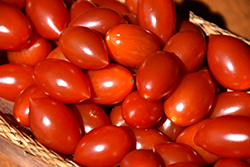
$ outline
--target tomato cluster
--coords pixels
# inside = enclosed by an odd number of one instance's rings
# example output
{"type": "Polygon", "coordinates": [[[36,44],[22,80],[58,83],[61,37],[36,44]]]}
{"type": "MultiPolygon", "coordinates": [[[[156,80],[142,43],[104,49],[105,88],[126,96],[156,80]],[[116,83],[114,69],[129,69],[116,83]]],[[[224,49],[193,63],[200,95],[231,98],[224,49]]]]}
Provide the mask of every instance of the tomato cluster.
{"type": "Polygon", "coordinates": [[[241,166],[250,166],[250,96],[247,92],[250,86],[250,47],[238,39],[224,35],[211,35],[207,36],[194,24],[176,14],[175,4],[173,0],[154,1],[150,0],[127,0],[123,3],[116,0],[79,0],[75,1],[65,0],[36,0],[8,1],[0,1],[0,53],[2,61],[0,67],[0,97],[10,101],[14,102],[13,113],[14,117],[19,124],[30,129],[37,140],[47,147],[61,154],[72,155],[73,161],[83,166],[131,167],[135,166],[154,167],[199,167],[210,166],[219,167],[232,165],[241,166]]]}

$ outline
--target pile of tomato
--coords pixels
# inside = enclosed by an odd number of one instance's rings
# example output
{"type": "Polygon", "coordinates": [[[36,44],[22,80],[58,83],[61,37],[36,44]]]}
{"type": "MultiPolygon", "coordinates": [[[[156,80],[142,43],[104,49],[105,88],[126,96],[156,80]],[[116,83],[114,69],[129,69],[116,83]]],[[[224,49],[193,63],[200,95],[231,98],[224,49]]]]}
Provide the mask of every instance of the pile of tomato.
{"type": "Polygon", "coordinates": [[[123,3],[116,0],[4,0],[0,2],[0,52],[1,56],[0,75],[0,97],[14,103],[13,116],[20,125],[29,128],[37,140],[47,147],[61,154],[72,155],[74,161],[81,166],[124,167],[166,167],[200,167],[207,166],[222,167],[227,166],[250,167],[250,96],[247,92],[250,86],[250,49],[248,45],[236,38],[224,35],[212,35],[206,36],[196,25],[177,15],[177,11],[173,0],[127,0],[123,3]]]}

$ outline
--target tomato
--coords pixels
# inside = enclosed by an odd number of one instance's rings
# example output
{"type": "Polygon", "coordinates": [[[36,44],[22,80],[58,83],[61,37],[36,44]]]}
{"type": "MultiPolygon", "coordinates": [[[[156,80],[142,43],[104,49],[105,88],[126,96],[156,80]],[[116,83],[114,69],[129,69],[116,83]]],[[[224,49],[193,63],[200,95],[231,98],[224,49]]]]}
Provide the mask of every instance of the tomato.
{"type": "Polygon", "coordinates": [[[16,121],[20,124],[24,126],[29,127],[30,126],[29,119],[29,99],[32,98],[45,98],[48,96],[35,84],[32,85],[23,90],[17,98],[14,103],[13,110],[13,115],[16,121]]]}
{"type": "Polygon", "coordinates": [[[124,100],[127,95],[133,90],[134,84],[134,79],[132,73],[126,68],[118,64],[111,63],[105,67],[101,69],[95,70],[88,70],[86,73],[90,86],[91,94],[90,100],[98,104],[107,105],[111,105],[116,104],[124,100]]]}
{"type": "Polygon", "coordinates": [[[214,101],[212,107],[206,117],[213,118],[225,115],[244,115],[250,117],[250,111],[249,113],[250,107],[249,103],[250,101],[250,96],[248,93],[244,92],[223,92],[215,96],[214,101]]]}
{"type": "Polygon", "coordinates": [[[117,25],[122,24],[126,24],[127,22],[120,14],[113,10],[109,8],[101,7],[97,7],[88,10],[82,13],[76,18],[70,22],[68,26],[80,26],[87,27],[96,31],[103,37],[104,37],[108,30],[114,26],[117,25]]]}
{"type": "Polygon", "coordinates": [[[204,36],[200,32],[192,31],[181,31],[172,36],[168,41],[162,50],[174,53],[179,59],[181,75],[197,70],[203,61],[205,57],[207,46],[206,40],[204,36]]]}
{"type": "Polygon", "coordinates": [[[31,98],[29,105],[30,115],[29,113],[30,127],[32,132],[36,139],[45,146],[57,152],[64,154],[71,154],[75,152],[76,147],[82,136],[81,130],[77,119],[71,110],[67,106],[60,102],[56,100],[48,98],[31,98]]]}
{"type": "Polygon", "coordinates": [[[203,165],[195,164],[197,163],[185,162],[180,162],[182,163],[177,163],[169,165],[168,167],[200,167],[203,165]]]}
{"type": "Polygon", "coordinates": [[[87,100],[80,103],[73,104],[69,104],[68,107],[74,112],[77,117],[80,124],[81,128],[83,132],[87,133],[95,128],[96,128],[103,125],[107,125],[111,124],[110,120],[107,114],[103,108],[99,105],[88,100],[87,100]]]}
{"type": "Polygon", "coordinates": [[[149,101],[140,96],[139,92],[138,91],[134,91],[128,95],[124,100],[122,104],[122,115],[126,123],[130,126],[136,128],[149,128],[156,124],[159,121],[163,114],[163,102],[161,99],[157,101],[149,101]]]}
{"type": "Polygon", "coordinates": [[[34,69],[34,77],[35,81],[40,88],[50,97],[62,102],[69,103],[75,103],[83,101],[90,98],[90,91],[89,84],[87,78],[83,72],[77,67],[70,63],[66,61],[57,59],[45,59],[45,60],[37,64],[34,69]]]}
{"type": "Polygon", "coordinates": [[[194,138],[194,142],[199,146],[208,151],[214,154],[231,158],[250,158],[250,153],[248,148],[250,148],[250,128],[249,130],[250,122],[250,118],[245,116],[235,115],[228,115],[226,116],[221,116],[210,120],[203,125],[197,132],[194,138]]]}
{"type": "Polygon", "coordinates": [[[165,97],[164,102],[164,111],[167,117],[176,124],[180,126],[188,126],[197,122],[204,118],[209,111],[213,103],[214,97],[214,87],[211,78],[207,76],[207,73],[203,72],[191,72],[181,77],[179,83],[177,87],[174,91],[169,97],[165,97]]]}
{"type": "Polygon", "coordinates": [[[74,1],[70,7],[69,9],[69,13],[70,21],[71,21],[83,12],[89,9],[96,7],[97,6],[93,3],[89,1],[85,0],[76,0],[78,1],[74,1]]]}
{"type": "Polygon", "coordinates": [[[69,16],[67,7],[64,2],[63,0],[51,0],[47,1],[41,0],[27,0],[26,5],[26,14],[27,16],[30,20],[32,24],[35,31],[40,35],[45,38],[50,39],[58,39],[62,31],[67,25],[69,21],[69,16]]]}
{"type": "Polygon", "coordinates": [[[127,7],[132,14],[133,12],[136,16],[137,14],[138,0],[125,0],[127,7]]]}
{"type": "Polygon", "coordinates": [[[129,126],[125,121],[122,115],[122,103],[119,103],[115,105],[114,106],[109,114],[109,117],[112,125],[120,126],[121,127],[129,127],[129,126]]]}
{"type": "Polygon", "coordinates": [[[0,0],[3,1],[8,2],[14,5],[20,10],[23,12],[25,9],[26,4],[26,0],[0,0]]]}
{"type": "Polygon", "coordinates": [[[132,150],[137,150],[141,149],[152,150],[154,145],[158,143],[164,143],[169,142],[168,138],[162,133],[159,131],[155,129],[151,128],[144,129],[134,128],[127,128],[126,130],[130,137],[132,144],[132,150]]]}
{"type": "Polygon", "coordinates": [[[194,143],[194,137],[201,126],[202,126],[210,119],[204,119],[200,121],[199,122],[194,124],[190,126],[185,128],[178,136],[176,140],[177,143],[182,143],[188,145],[194,149],[200,156],[203,162],[203,164],[207,165],[209,164],[213,164],[218,161],[221,157],[211,153],[198,146],[194,143]]]}
{"type": "Polygon", "coordinates": [[[183,31],[188,31],[192,30],[190,31],[195,31],[200,33],[204,35],[202,30],[196,25],[190,21],[186,19],[182,18],[177,18],[176,26],[175,29],[175,33],[177,33],[183,31]]]}
{"type": "Polygon", "coordinates": [[[152,150],[139,149],[141,150],[134,150],[128,153],[122,160],[120,164],[120,167],[136,167],[140,166],[147,167],[162,167],[160,159],[152,150]]]}
{"type": "Polygon", "coordinates": [[[227,158],[223,158],[221,159],[217,162],[215,163],[213,167],[226,167],[224,166],[229,167],[237,167],[235,166],[240,167],[250,167],[250,165],[243,161],[238,159],[227,158]]]}
{"type": "Polygon", "coordinates": [[[212,73],[215,78],[220,84],[226,88],[234,90],[245,90],[249,89],[250,85],[250,65],[249,67],[250,59],[250,49],[248,45],[236,38],[224,35],[209,35],[208,45],[207,52],[207,61],[210,69],[212,73]]]}
{"type": "Polygon", "coordinates": [[[69,61],[64,55],[62,52],[61,48],[59,47],[61,46],[58,46],[52,50],[48,55],[46,58],[49,59],[50,58],[59,59],[67,61],[69,61]]]}
{"type": "Polygon", "coordinates": [[[59,45],[62,51],[62,52],[68,60],[77,66],[84,69],[97,69],[102,68],[108,65],[109,63],[108,51],[105,42],[101,36],[96,32],[90,28],[77,26],[75,27],[68,27],[63,30],[59,38],[59,45]]]}
{"type": "Polygon", "coordinates": [[[133,13],[127,13],[123,15],[123,17],[128,23],[129,24],[139,25],[137,18],[137,17],[138,16],[133,13]]]}
{"type": "Polygon", "coordinates": [[[1,7],[0,14],[0,26],[1,24],[0,31],[0,49],[7,50],[11,50],[20,49],[30,42],[30,37],[32,36],[33,32],[32,26],[30,22],[27,18],[17,7],[10,3],[0,1],[0,9],[1,7]]]}
{"type": "Polygon", "coordinates": [[[10,64],[5,64],[0,66],[0,97],[1,97],[7,100],[12,101],[14,102],[21,92],[29,86],[33,84],[34,82],[34,78],[33,80],[34,69],[31,67],[26,65],[18,64],[12,64],[8,63],[10,64]]]}
{"type": "Polygon", "coordinates": [[[32,66],[34,66],[38,63],[46,58],[51,51],[52,49],[50,42],[46,39],[35,33],[34,33],[30,40],[30,43],[28,44],[23,48],[19,50],[11,51],[13,50],[7,51],[7,56],[10,63],[15,63],[24,64],[32,66]]]}
{"type": "Polygon", "coordinates": [[[123,158],[131,149],[131,142],[129,137],[126,131],[122,128],[112,125],[105,125],[94,129],[82,137],[82,138],[78,144],[76,150],[74,154],[73,160],[77,163],[83,166],[101,166],[105,167],[116,166],[120,163],[123,158]]]}
{"type": "Polygon", "coordinates": [[[173,164],[185,162],[189,162],[197,164],[203,166],[202,162],[200,158],[194,150],[190,147],[184,144],[173,142],[169,142],[167,143],[159,143],[154,145],[153,150],[162,158],[164,162],[164,166],[167,166],[173,164]]]}
{"type": "Polygon", "coordinates": [[[138,68],[145,57],[156,52],[160,50],[160,47],[158,42],[154,35],[150,32],[144,28],[136,25],[128,24],[120,24],[122,25],[115,26],[108,31],[106,35],[105,40],[109,49],[110,53],[110,57],[115,61],[124,66],[132,68],[138,68]]]}
{"type": "Polygon", "coordinates": [[[161,45],[162,46],[166,45],[165,44],[174,33],[175,32],[176,20],[176,16],[175,5],[173,0],[163,0],[155,2],[156,1],[148,0],[138,0],[137,11],[137,13],[139,25],[149,30],[154,33],[157,37],[161,45]]]}
{"type": "Polygon", "coordinates": [[[136,78],[136,83],[137,89],[140,95],[147,100],[156,101],[164,97],[168,94],[173,91],[177,84],[179,79],[179,65],[177,60],[176,59],[174,54],[167,52],[163,51],[159,51],[155,53],[148,56],[144,59],[139,67],[136,78]]]}

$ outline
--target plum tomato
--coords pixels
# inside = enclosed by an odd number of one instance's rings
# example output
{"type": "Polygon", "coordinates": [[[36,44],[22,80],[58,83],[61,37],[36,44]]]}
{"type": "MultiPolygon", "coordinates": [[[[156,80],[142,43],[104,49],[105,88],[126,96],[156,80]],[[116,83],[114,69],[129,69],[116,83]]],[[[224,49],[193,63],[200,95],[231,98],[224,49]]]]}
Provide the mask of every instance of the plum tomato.
{"type": "Polygon", "coordinates": [[[162,167],[161,162],[161,161],[158,155],[153,152],[152,150],[140,149],[138,150],[133,150],[126,155],[122,160],[120,164],[120,167],[141,167],[139,166],[148,167],[162,167]]]}
{"type": "Polygon", "coordinates": [[[250,118],[246,116],[236,115],[227,115],[211,119],[202,126],[197,132],[194,138],[194,143],[206,150],[214,154],[230,158],[249,158],[250,156],[249,147],[250,149],[250,118]]]}
{"type": "Polygon", "coordinates": [[[154,145],[158,143],[164,143],[169,142],[168,138],[161,132],[157,130],[152,128],[142,129],[137,128],[133,128],[129,127],[131,128],[126,128],[126,130],[130,137],[132,144],[132,150],[137,150],[141,149],[152,150],[154,145]]]}
{"type": "Polygon", "coordinates": [[[129,24],[139,25],[137,18],[137,17],[138,16],[133,13],[127,13],[123,15],[123,17],[128,23],[129,24]]]}
{"type": "Polygon", "coordinates": [[[81,68],[86,69],[97,69],[102,68],[108,65],[109,63],[108,51],[104,40],[98,33],[91,29],[86,27],[82,27],[78,26],[75,27],[71,26],[73,27],[68,27],[63,30],[59,38],[59,45],[63,54],[64,54],[67,59],[75,65],[81,68]]]}
{"type": "Polygon", "coordinates": [[[66,5],[63,0],[51,0],[47,1],[41,0],[27,0],[26,5],[25,11],[27,16],[31,22],[35,31],[40,35],[45,38],[50,39],[58,39],[62,31],[67,25],[69,21],[69,16],[68,9],[66,5]]]}
{"type": "Polygon", "coordinates": [[[138,0],[137,11],[137,16],[140,27],[141,26],[149,30],[154,33],[157,37],[159,41],[161,46],[164,46],[165,44],[174,33],[175,32],[176,20],[176,13],[174,0],[163,0],[155,2],[156,1],[148,0],[138,0]]]}
{"type": "Polygon", "coordinates": [[[26,4],[26,0],[0,0],[3,1],[8,2],[14,5],[18,8],[20,9],[18,10],[22,10],[20,11],[24,12],[26,4]]]}
{"type": "Polygon", "coordinates": [[[83,12],[76,18],[71,21],[70,22],[68,26],[78,26],[87,27],[97,32],[104,38],[108,30],[114,26],[121,24],[127,24],[127,22],[120,14],[113,10],[109,8],[103,7],[95,7],[97,8],[92,8],[84,12],[83,12]]]}
{"type": "Polygon", "coordinates": [[[135,14],[136,16],[137,14],[138,0],[125,0],[127,7],[131,13],[135,14]]]}
{"type": "Polygon", "coordinates": [[[169,142],[165,143],[159,143],[154,145],[153,150],[155,152],[161,157],[164,162],[164,166],[168,166],[172,164],[180,163],[185,162],[189,162],[197,164],[203,166],[203,164],[200,157],[199,156],[192,148],[186,145],[181,143],[172,142],[169,142]]]}
{"type": "Polygon", "coordinates": [[[109,117],[112,125],[114,125],[126,128],[126,127],[130,127],[129,126],[125,121],[122,115],[122,103],[117,103],[119,104],[114,105],[113,109],[112,107],[110,114],[109,112],[109,117]]]}
{"type": "Polygon", "coordinates": [[[163,114],[163,102],[161,99],[157,101],[150,101],[143,98],[138,92],[139,91],[133,91],[126,97],[122,103],[122,115],[126,123],[130,126],[136,128],[149,128],[156,124],[159,121],[163,114]]]}
{"type": "Polygon", "coordinates": [[[57,59],[45,59],[45,60],[37,64],[34,69],[34,79],[37,85],[50,97],[62,102],[67,103],[74,103],[81,102],[90,98],[90,89],[87,77],[86,76],[80,69],[71,63],[63,60],[57,59]]]}
{"type": "Polygon", "coordinates": [[[29,121],[29,99],[32,98],[44,98],[49,97],[35,84],[32,85],[23,90],[17,98],[14,103],[13,110],[13,115],[16,121],[20,124],[24,126],[29,127],[30,126],[29,121]]]}
{"type": "Polygon", "coordinates": [[[199,32],[193,31],[182,31],[175,34],[168,40],[163,49],[163,51],[167,51],[173,53],[179,58],[180,70],[181,75],[197,70],[203,61],[205,57],[207,47],[207,43],[205,38],[204,35],[199,32]]]}
{"type": "Polygon", "coordinates": [[[7,52],[7,56],[10,63],[16,63],[29,65],[33,67],[38,63],[46,58],[51,51],[52,49],[50,42],[46,39],[42,37],[36,33],[33,33],[32,37],[30,38],[30,42],[26,46],[19,50],[8,50],[7,52]]]}
{"type": "Polygon", "coordinates": [[[164,111],[167,117],[176,124],[180,126],[188,126],[197,122],[204,118],[209,111],[213,103],[214,97],[214,88],[213,83],[210,77],[204,72],[191,72],[181,77],[179,83],[177,87],[170,96],[164,98],[164,111]]]}
{"type": "Polygon", "coordinates": [[[215,163],[213,167],[250,167],[250,165],[247,163],[239,159],[229,158],[223,158],[221,159],[215,163]]]}
{"type": "Polygon", "coordinates": [[[127,24],[122,24],[113,27],[108,31],[105,38],[108,48],[110,52],[110,56],[114,61],[127,67],[134,68],[138,68],[145,57],[156,52],[160,50],[160,46],[155,36],[150,32],[144,28],[137,25],[127,24]]]}
{"type": "Polygon", "coordinates": [[[107,167],[116,166],[121,162],[123,158],[131,149],[131,142],[130,138],[127,133],[123,128],[112,125],[104,125],[102,126],[94,129],[88,133],[84,135],[78,144],[76,150],[74,154],[73,160],[77,163],[83,166],[100,166],[107,167]]]}
{"type": "Polygon", "coordinates": [[[96,7],[97,6],[93,3],[89,1],[85,0],[76,0],[78,1],[74,1],[70,7],[69,9],[69,13],[70,21],[71,21],[83,12],[89,9],[96,7]]]}
{"type": "Polygon", "coordinates": [[[0,14],[0,26],[1,24],[0,31],[0,49],[7,50],[13,50],[20,49],[30,42],[30,37],[32,36],[33,32],[32,26],[31,23],[25,15],[15,6],[13,4],[2,1],[0,1],[0,9],[1,7],[0,14]]]}
{"type": "Polygon", "coordinates": [[[0,66],[0,97],[1,97],[7,100],[14,102],[22,91],[31,85],[34,84],[33,73],[34,75],[34,69],[31,67],[26,65],[18,64],[13,64],[9,63],[0,66]]]}
{"type": "Polygon", "coordinates": [[[47,147],[57,152],[64,154],[73,154],[82,136],[82,133],[77,119],[73,112],[64,104],[62,102],[49,98],[30,98],[29,106],[30,114],[29,112],[30,127],[33,134],[37,140],[47,147]]]}
{"type": "Polygon", "coordinates": [[[131,72],[126,68],[121,65],[113,63],[110,63],[110,64],[103,68],[96,70],[89,70],[85,73],[88,79],[90,87],[91,95],[90,100],[98,104],[107,105],[111,105],[119,103],[123,101],[128,94],[130,94],[134,87],[134,78],[131,72]]]}
{"type": "Polygon", "coordinates": [[[168,94],[173,91],[177,84],[179,79],[179,65],[175,55],[171,53],[164,51],[159,51],[155,53],[148,56],[144,59],[139,67],[136,77],[136,86],[139,93],[142,97],[148,100],[155,101],[156,101],[162,98],[168,94]]]}
{"type": "Polygon", "coordinates": [[[250,111],[249,113],[250,108],[250,104],[249,106],[250,100],[250,96],[249,94],[245,92],[236,91],[234,92],[223,92],[215,96],[213,104],[209,112],[206,117],[209,118],[213,118],[225,115],[244,115],[250,117],[250,111]]]}
{"type": "Polygon", "coordinates": [[[207,51],[207,60],[209,68],[217,81],[223,86],[228,89],[235,90],[245,90],[249,89],[250,85],[250,50],[249,46],[242,41],[236,38],[230,36],[224,35],[209,35],[207,51]]]}
{"type": "Polygon", "coordinates": [[[187,162],[180,162],[182,163],[177,163],[169,165],[168,167],[201,167],[203,166],[195,163],[187,162]]]}
{"type": "Polygon", "coordinates": [[[80,103],[69,104],[67,105],[74,113],[76,115],[81,127],[82,131],[86,133],[87,133],[93,129],[103,125],[107,125],[111,124],[110,120],[107,114],[103,108],[98,104],[95,103],[88,100],[87,100],[80,103]]]}
{"type": "Polygon", "coordinates": [[[196,25],[190,21],[184,18],[177,18],[176,26],[175,29],[175,33],[177,33],[183,31],[188,31],[192,30],[190,31],[195,31],[200,33],[204,35],[203,31],[196,25]]]}
{"type": "Polygon", "coordinates": [[[46,58],[47,59],[51,58],[65,60],[63,61],[68,61],[69,63],[69,61],[62,52],[61,48],[59,47],[61,46],[58,46],[52,50],[48,55],[46,58]]]}

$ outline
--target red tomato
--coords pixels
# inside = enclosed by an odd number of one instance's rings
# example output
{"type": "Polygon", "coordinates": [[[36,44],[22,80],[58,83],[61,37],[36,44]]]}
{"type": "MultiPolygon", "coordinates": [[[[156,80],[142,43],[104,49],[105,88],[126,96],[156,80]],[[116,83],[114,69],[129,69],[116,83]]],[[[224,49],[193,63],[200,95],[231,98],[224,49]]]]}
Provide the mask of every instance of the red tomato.
{"type": "Polygon", "coordinates": [[[20,11],[21,9],[22,13],[25,9],[26,4],[26,0],[0,0],[3,1],[8,2],[14,5],[18,8],[19,8],[20,11]]]}
{"type": "Polygon", "coordinates": [[[122,160],[120,164],[120,167],[141,167],[139,166],[148,167],[162,167],[160,159],[152,150],[139,149],[141,150],[134,150],[128,153],[122,160]]]}
{"type": "Polygon", "coordinates": [[[101,36],[96,32],[90,28],[77,26],[75,27],[68,27],[63,30],[59,38],[59,45],[62,51],[62,52],[68,60],[77,66],[84,69],[97,69],[102,68],[108,65],[109,63],[108,51],[105,42],[101,36]]]}
{"type": "Polygon", "coordinates": [[[144,28],[136,25],[128,24],[121,24],[110,29],[107,33],[105,39],[106,42],[110,52],[110,57],[117,62],[127,67],[134,68],[138,68],[145,57],[156,52],[160,50],[160,47],[158,42],[154,35],[150,32],[144,28]]]}
{"type": "Polygon", "coordinates": [[[46,58],[49,59],[50,58],[59,59],[67,61],[69,61],[64,55],[62,52],[60,47],[58,46],[52,50],[46,58]]]}
{"type": "Polygon", "coordinates": [[[123,158],[131,149],[131,143],[130,139],[128,135],[124,129],[113,125],[105,125],[94,129],[82,137],[82,138],[77,146],[76,150],[74,154],[73,160],[79,164],[83,166],[116,166],[120,163],[123,158]]]}
{"type": "Polygon", "coordinates": [[[83,101],[90,98],[90,90],[89,86],[88,81],[85,75],[79,68],[68,62],[63,60],[55,59],[47,59],[35,65],[34,73],[34,77],[35,81],[40,88],[50,97],[65,103],[75,103],[83,101]]]}
{"type": "Polygon", "coordinates": [[[133,12],[136,16],[137,14],[138,0],[125,0],[127,7],[132,14],[133,12]]]}
{"type": "Polygon", "coordinates": [[[250,96],[248,93],[244,92],[223,92],[215,96],[214,101],[212,107],[206,117],[213,118],[225,115],[244,115],[250,117],[250,111],[249,113],[250,107],[249,105],[250,101],[250,96]]]}
{"type": "Polygon", "coordinates": [[[110,63],[109,65],[101,69],[95,70],[89,70],[85,73],[88,78],[90,86],[91,94],[90,100],[98,104],[109,105],[117,104],[118,103],[124,100],[127,95],[133,90],[134,84],[134,79],[132,73],[126,68],[118,64],[110,63]]]}
{"type": "Polygon", "coordinates": [[[109,115],[110,120],[112,125],[114,125],[122,127],[129,127],[129,125],[127,124],[122,116],[122,103],[119,103],[115,105],[112,109],[109,115]]]}
{"type": "Polygon", "coordinates": [[[1,24],[0,33],[0,49],[7,50],[11,50],[20,49],[30,42],[30,38],[33,34],[33,30],[30,22],[27,18],[17,7],[10,3],[0,1],[0,9],[1,7],[0,14],[0,26],[1,24]]]}
{"type": "Polygon", "coordinates": [[[136,15],[133,13],[127,13],[123,15],[123,17],[126,21],[127,19],[128,24],[140,25],[139,24],[137,19],[137,15],[136,15]]]}
{"type": "Polygon", "coordinates": [[[190,21],[186,19],[182,18],[177,18],[176,26],[175,29],[175,33],[177,33],[183,31],[188,31],[192,30],[190,31],[195,31],[200,33],[204,35],[202,30],[196,25],[190,21]]]}
{"type": "Polygon", "coordinates": [[[126,24],[127,22],[120,14],[113,10],[108,8],[102,7],[97,7],[88,10],[82,13],[76,18],[70,22],[68,26],[80,26],[87,27],[96,31],[103,37],[104,37],[108,30],[114,26],[117,25],[122,24],[126,24]]]}
{"type": "Polygon", "coordinates": [[[227,158],[223,158],[221,159],[217,162],[215,163],[213,167],[250,167],[250,165],[247,163],[243,161],[238,159],[227,158]]]}
{"type": "Polygon", "coordinates": [[[173,91],[177,84],[179,79],[179,65],[177,59],[176,59],[174,54],[167,52],[163,51],[159,51],[146,57],[142,62],[138,70],[136,78],[136,83],[137,89],[140,95],[147,100],[156,101],[164,97],[168,94],[173,91]]]}
{"type": "Polygon", "coordinates": [[[201,126],[202,126],[210,119],[203,119],[197,123],[185,128],[179,135],[176,140],[177,143],[182,143],[187,145],[193,148],[200,156],[203,162],[203,164],[207,165],[209,164],[213,164],[218,161],[221,157],[211,153],[198,146],[194,143],[194,137],[201,126]]]}
{"type": "Polygon", "coordinates": [[[161,99],[157,101],[151,101],[147,100],[140,96],[139,92],[138,91],[134,91],[128,95],[124,100],[122,104],[122,115],[126,123],[130,126],[136,128],[149,128],[156,124],[159,121],[163,114],[163,102],[161,99]]]}
{"type": "Polygon", "coordinates": [[[68,107],[74,112],[77,117],[80,124],[81,128],[83,132],[87,133],[95,128],[96,128],[103,125],[107,125],[111,124],[110,120],[107,114],[103,108],[99,105],[88,100],[87,100],[80,103],[73,104],[69,104],[68,107]]]}
{"type": "Polygon", "coordinates": [[[207,61],[210,69],[212,73],[215,78],[220,84],[226,88],[234,90],[245,90],[249,89],[250,85],[250,49],[248,45],[236,38],[224,35],[209,35],[208,45],[207,52],[207,61]]]}
{"type": "Polygon", "coordinates": [[[46,39],[35,33],[34,33],[30,40],[30,43],[28,44],[23,48],[19,50],[11,51],[13,50],[7,51],[7,53],[8,59],[10,63],[15,63],[24,64],[32,66],[34,66],[38,63],[46,58],[51,51],[52,49],[50,42],[46,39]]]}
{"type": "Polygon", "coordinates": [[[156,1],[148,0],[138,0],[137,13],[139,25],[149,30],[154,33],[157,37],[161,45],[162,46],[166,45],[165,44],[174,33],[175,32],[176,20],[176,16],[175,5],[173,0],[160,0],[156,1]]]}
{"type": "Polygon", "coordinates": [[[70,7],[69,12],[70,21],[71,21],[83,12],[89,9],[96,7],[97,6],[93,3],[89,1],[85,0],[76,0],[78,1],[74,1],[70,7]]]}
{"type": "Polygon", "coordinates": [[[180,65],[180,70],[182,75],[197,70],[203,61],[204,57],[205,57],[207,45],[205,37],[200,32],[192,31],[181,31],[172,36],[168,41],[162,50],[174,53],[179,59],[180,65]]]}
{"type": "Polygon", "coordinates": [[[132,128],[127,128],[126,130],[130,137],[132,144],[132,150],[138,149],[137,150],[141,149],[152,150],[154,145],[158,143],[164,143],[169,142],[168,138],[162,133],[159,131],[155,129],[151,128],[146,129],[132,128]]]}
{"type": "Polygon", "coordinates": [[[14,102],[22,91],[31,85],[34,84],[33,73],[34,75],[34,69],[31,67],[26,65],[18,64],[12,64],[8,63],[10,64],[5,64],[0,66],[0,97],[1,97],[7,100],[12,101],[14,102]]]}
{"type": "Polygon", "coordinates": [[[172,94],[168,97],[165,97],[164,102],[164,111],[167,117],[176,124],[180,126],[187,126],[198,122],[205,117],[211,107],[213,103],[214,95],[214,88],[213,83],[210,77],[208,77],[206,73],[200,72],[191,72],[181,77],[179,84],[172,94]]]}
{"type": "Polygon", "coordinates": [[[194,138],[194,142],[199,146],[208,151],[214,154],[231,158],[249,158],[250,156],[249,147],[250,149],[250,118],[245,116],[235,115],[229,115],[225,116],[221,116],[210,120],[201,127],[197,132],[194,138]]]}
{"type": "Polygon", "coordinates": [[[56,100],[47,98],[31,98],[30,101],[30,108],[29,106],[30,112],[29,117],[31,130],[36,139],[45,146],[57,152],[64,154],[71,154],[75,152],[76,147],[82,136],[81,130],[79,125],[77,119],[73,113],[67,106],[60,102],[56,100]]]}
{"type": "Polygon", "coordinates": [[[197,164],[203,166],[202,162],[199,156],[192,148],[184,144],[172,142],[167,142],[169,143],[161,143],[155,144],[153,150],[159,155],[160,155],[164,162],[164,166],[167,166],[173,164],[185,162],[189,162],[197,164]]]}
{"type": "Polygon", "coordinates": [[[50,0],[46,1],[42,0],[27,0],[26,5],[26,14],[28,18],[29,18],[32,24],[35,31],[40,35],[45,38],[50,39],[58,39],[62,31],[67,25],[69,21],[69,16],[67,7],[64,2],[63,0],[50,0]]]}
{"type": "Polygon", "coordinates": [[[203,166],[195,163],[187,162],[180,162],[182,163],[177,163],[169,165],[168,167],[201,167],[203,166]]]}
{"type": "Polygon", "coordinates": [[[45,98],[48,96],[35,84],[33,84],[22,91],[21,93],[17,98],[14,103],[13,110],[13,115],[17,122],[22,125],[28,127],[30,126],[29,119],[29,99],[32,98],[45,98]]]}

